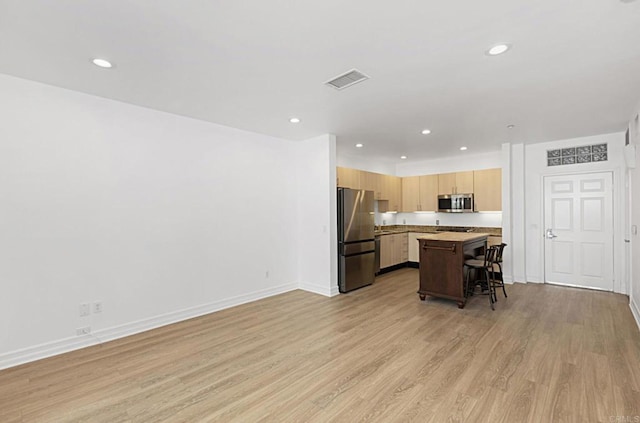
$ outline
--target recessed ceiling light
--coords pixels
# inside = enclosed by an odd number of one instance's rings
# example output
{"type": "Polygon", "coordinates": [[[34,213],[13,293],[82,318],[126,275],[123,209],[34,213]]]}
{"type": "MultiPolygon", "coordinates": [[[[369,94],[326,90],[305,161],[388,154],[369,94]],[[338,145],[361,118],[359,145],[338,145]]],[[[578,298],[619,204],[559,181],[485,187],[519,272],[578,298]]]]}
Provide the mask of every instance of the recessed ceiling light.
{"type": "Polygon", "coordinates": [[[112,63],[104,59],[101,59],[97,58],[92,61],[95,65],[100,67],[103,68],[111,68],[113,67],[112,63]]]}
{"type": "Polygon", "coordinates": [[[405,155],[401,156],[400,155],[400,159],[404,159],[402,160],[407,159],[407,156],[403,156],[405,155]]]}
{"type": "Polygon", "coordinates": [[[459,150],[463,151],[467,150],[467,147],[465,146],[463,146],[459,148],[461,149],[459,150]]]}
{"type": "Polygon", "coordinates": [[[355,147],[360,148],[364,147],[363,146],[363,144],[359,143],[355,145],[355,147]]]}
{"type": "Polygon", "coordinates": [[[301,120],[299,118],[293,117],[288,120],[292,123],[300,123],[301,120]]]}
{"type": "Polygon", "coordinates": [[[502,54],[508,51],[511,47],[509,44],[497,44],[486,51],[486,54],[490,56],[494,56],[502,54]]]}
{"type": "Polygon", "coordinates": [[[516,126],[514,124],[510,124],[508,125],[507,126],[508,129],[512,129],[516,126]]]}
{"type": "Polygon", "coordinates": [[[422,134],[427,135],[431,133],[431,130],[429,129],[425,129],[421,131],[422,134]]]}

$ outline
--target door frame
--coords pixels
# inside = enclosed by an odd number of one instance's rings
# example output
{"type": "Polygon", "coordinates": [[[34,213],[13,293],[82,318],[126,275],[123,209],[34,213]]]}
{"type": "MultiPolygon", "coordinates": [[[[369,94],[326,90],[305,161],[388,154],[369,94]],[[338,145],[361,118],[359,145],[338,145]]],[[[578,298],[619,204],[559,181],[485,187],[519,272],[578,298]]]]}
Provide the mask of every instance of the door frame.
{"type": "Polygon", "coordinates": [[[545,178],[553,176],[562,176],[585,175],[600,173],[611,173],[613,193],[612,192],[613,210],[612,214],[613,222],[613,292],[618,293],[622,293],[628,295],[628,284],[625,280],[625,258],[624,229],[623,224],[625,203],[628,189],[625,185],[625,170],[620,167],[609,167],[611,168],[576,170],[566,171],[559,169],[556,171],[544,172],[539,175],[540,191],[540,204],[542,205],[540,209],[539,221],[541,225],[538,235],[541,241],[539,249],[540,258],[539,269],[539,273],[542,277],[541,283],[545,283],[546,277],[545,273],[546,265],[545,251],[546,245],[544,238],[544,232],[545,228],[542,227],[545,222],[545,178]]]}
{"type": "Polygon", "coordinates": [[[614,172],[609,170],[601,171],[579,172],[549,174],[543,175],[542,184],[543,207],[542,208],[543,217],[541,221],[544,234],[549,226],[546,221],[546,209],[547,205],[546,198],[546,178],[551,178],[577,176],[582,176],[594,174],[609,174],[611,177],[611,186],[612,190],[611,197],[612,236],[611,243],[612,249],[611,254],[613,262],[612,265],[612,279],[611,290],[574,284],[547,282],[547,277],[546,272],[547,268],[546,263],[547,253],[546,248],[548,244],[545,236],[543,234],[543,240],[542,244],[543,250],[542,256],[543,270],[542,277],[543,283],[553,285],[564,286],[595,290],[606,292],[615,292],[616,276],[616,266],[620,260],[616,259],[615,253],[616,249],[615,247],[617,239],[616,234],[616,219],[615,212],[616,212],[614,195],[616,191],[615,186],[614,172]]]}

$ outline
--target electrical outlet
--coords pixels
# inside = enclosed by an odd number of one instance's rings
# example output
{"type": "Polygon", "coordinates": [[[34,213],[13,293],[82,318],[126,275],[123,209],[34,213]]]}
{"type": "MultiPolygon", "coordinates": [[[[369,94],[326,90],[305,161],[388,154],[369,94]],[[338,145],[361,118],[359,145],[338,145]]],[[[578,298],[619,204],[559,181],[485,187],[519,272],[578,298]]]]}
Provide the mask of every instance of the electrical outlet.
{"type": "Polygon", "coordinates": [[[440,222],[437,218],[435,222],[435,223],[437,227],[440,223],[440,222]]]}
{"type": "Polygon", "coordinates": [[[90,304],[88,303],[81,303],[79,307],[79,313],[80,317],[90,316],[90,304]]]}
{"type": "Polygon", "coordinates": [[[97,301],[93,303],[93,313],[101,313],[103,309],[101,301],[97,301]]]}
{"type": "Polygon", "coordinates": [[[89,326],[85,326],[87,327],[78,328],[76,331],[77,335],[79,336],[83,335],[90,334],[91,331],[91,327],[89,326]]]}
{"type": "Polygon", "coordinates": [[[265,274],[265,278],[269,278],[269,271],[267,270],[265,274]]]}

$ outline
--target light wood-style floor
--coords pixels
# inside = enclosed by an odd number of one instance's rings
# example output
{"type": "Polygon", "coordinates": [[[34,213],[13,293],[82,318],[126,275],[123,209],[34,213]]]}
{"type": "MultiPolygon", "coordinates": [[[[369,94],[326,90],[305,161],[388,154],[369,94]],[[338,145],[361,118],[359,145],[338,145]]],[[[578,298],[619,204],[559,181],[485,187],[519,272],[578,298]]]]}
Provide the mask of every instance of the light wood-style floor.
{"type": "Polygon", "coordinates": [[[613,419],[640,416],[640,334],[623,295],[536,284],[507,286],[509,299],[501,297],[492,313],[486,296],[474,296],[462,311],[451,301],[432,299],[420,303],[417,294],[417,269],[404,269],[379,277],[375,285],[331,299],[298,290],[127,338],[0,372],[0,422],[330,422],[412,422],[464,421],[469,422],[588,422],[639,421],[613,419]]]}

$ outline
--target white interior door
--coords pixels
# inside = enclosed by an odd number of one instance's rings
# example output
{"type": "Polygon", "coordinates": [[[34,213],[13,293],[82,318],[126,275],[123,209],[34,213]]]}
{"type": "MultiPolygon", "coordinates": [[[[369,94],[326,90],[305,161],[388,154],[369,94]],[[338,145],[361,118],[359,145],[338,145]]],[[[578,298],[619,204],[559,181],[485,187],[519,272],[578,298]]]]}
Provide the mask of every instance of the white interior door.
{"type": "Polygon", "coordinates": [[[545,282],[613,291],[613,212],[612,173],[600,173],[545,177],[544,189],[545,213],[545,282]]]}

